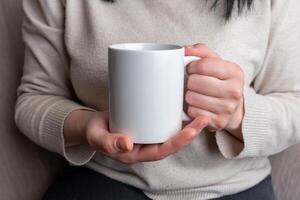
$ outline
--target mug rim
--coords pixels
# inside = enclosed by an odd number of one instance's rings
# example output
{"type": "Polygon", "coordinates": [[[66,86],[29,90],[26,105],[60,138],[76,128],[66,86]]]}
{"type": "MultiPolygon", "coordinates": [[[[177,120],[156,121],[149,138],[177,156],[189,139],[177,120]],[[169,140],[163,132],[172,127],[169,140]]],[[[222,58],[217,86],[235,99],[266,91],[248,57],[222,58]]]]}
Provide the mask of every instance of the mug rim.
{"type": "Polygon", "coordinates": [[[123,51],[142,52],[157,52],[170,51],[174,51],[183,49],[183,47],[179,45],[174,44],[162,43],[117,43],[109,46],[109,49],[112,50],[123,51]],[[144,46],[148,46],[148,50],[146,47],[144,46]]]}

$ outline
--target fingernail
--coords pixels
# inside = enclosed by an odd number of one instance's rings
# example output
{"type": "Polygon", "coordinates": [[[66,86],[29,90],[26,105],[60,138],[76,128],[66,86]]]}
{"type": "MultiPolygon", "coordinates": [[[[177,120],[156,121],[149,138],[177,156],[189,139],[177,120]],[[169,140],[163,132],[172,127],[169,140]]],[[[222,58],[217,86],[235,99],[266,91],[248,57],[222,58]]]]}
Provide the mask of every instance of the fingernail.
{"type": "Polygon", "coordinates": [[[122,139],[118,139],[116,144],[118,149],[121,151],[127,151],[128,150],[127,146],[126,141],[122,139]]]}

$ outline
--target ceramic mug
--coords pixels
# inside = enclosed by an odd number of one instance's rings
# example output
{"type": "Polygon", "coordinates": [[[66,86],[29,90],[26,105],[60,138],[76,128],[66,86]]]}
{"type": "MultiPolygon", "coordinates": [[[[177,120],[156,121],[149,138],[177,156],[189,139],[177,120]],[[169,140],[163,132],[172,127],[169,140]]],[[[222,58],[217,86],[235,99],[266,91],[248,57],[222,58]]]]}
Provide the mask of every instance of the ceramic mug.
{"type": "Polygon", "coordinates": [[[134,143],[145,144],[163,143],[182,129],[182,121],[189,120],[188,116],[183,112],[185,67],[191,62],[200,59],[199,57],[189,56],[185,56],[185,52],[183,47],[177,45],[167,44],[143,43],[124,43],[122,44],[114,44],[109,47],[109,128],[111,132],[125,133],[130,135],[133,139],[134,143]]]}

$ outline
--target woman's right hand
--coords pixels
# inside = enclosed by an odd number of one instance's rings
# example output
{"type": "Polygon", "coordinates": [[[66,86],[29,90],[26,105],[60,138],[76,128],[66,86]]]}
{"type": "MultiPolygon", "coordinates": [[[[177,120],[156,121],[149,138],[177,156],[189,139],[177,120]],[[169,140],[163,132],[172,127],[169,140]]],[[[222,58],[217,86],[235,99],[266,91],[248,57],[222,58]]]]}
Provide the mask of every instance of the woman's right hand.
{"type": "MultiPolygon", "coordinates": [[[[141,162],[154,161],[160,160],[178,151],[190,143],[201,131],[208,123],[208,118],[204,117],[197,117],[192,122],[187,125],[176,135],[165,142],[160,144],[134,144],[132,138],[128,135],[124,133],[110,133],[108,127],[108,111],[100,112],[94,112],[79,110],[80,111],[75,111],[66,119],[65,124],[64,133],[66,141],[72,141],[72,138],[68,137],[73,134],[68,134],[68,123],[70,126],[71,121],[80,123],[84,122],[83,128],[81,128],[84,140],[94,149],[111,158],[126,164],[133,164],[141,162]],[[74,119],[77,116],[81,115],[82,120],[74,119]],[[85,112],[84,114],[79,112],[85,112]]],[[[80,134],[78,131],[76,135],[80,134]]]]}

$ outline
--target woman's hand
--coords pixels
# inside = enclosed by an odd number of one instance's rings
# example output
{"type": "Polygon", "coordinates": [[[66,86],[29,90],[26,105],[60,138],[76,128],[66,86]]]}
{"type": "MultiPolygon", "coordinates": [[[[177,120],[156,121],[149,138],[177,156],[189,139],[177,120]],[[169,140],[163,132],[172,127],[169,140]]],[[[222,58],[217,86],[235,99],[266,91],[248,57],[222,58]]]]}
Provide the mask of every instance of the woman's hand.
{"type": "Polygon", "coordinates": [[[205,116],[210,118],[208,129],[212,131],[224,129],[242,141],[243,139],[241,131],[241,125],[244,113],[243,102],[243,91],[244,77],[242,69],[235,63],[223,60],[222,58],[203,44],[198,44],[184,47],[186,51],[186,56],[197,56],[202,58],[198,61],[192,62],[187,68],[187,72],[189,75],[187,83],[187,90],[185,98],[188,105],[188,113],[191,118],[202,116],[205,116]]]}
{"type": "Polygon", "coordinates": [[[160,144],[143,145],[139,144],[134,144],[132,139],[127,134],[121,133],[110,133],[108,130],[108,112],[94,112],[79,110],[71,113],[68,117],[65,122],[64,134],[66,142],[80,144],[85,141],[94,149],[111,158],[127,164],[133,164],[141,162],[154,161],[160,160],[178,151],[190,143],[201,131],[208,123],[208,118],[204,117],[197,117],[192,122],[185,126],[182,131],[164,143],[160,144]],[[70,125],[75,123],[79,123],[75,127],[70,125]]]}

